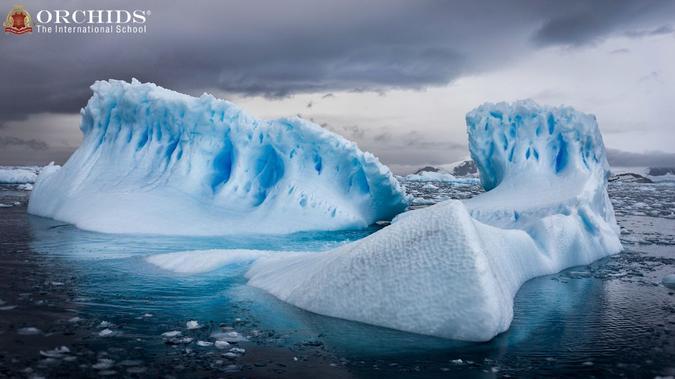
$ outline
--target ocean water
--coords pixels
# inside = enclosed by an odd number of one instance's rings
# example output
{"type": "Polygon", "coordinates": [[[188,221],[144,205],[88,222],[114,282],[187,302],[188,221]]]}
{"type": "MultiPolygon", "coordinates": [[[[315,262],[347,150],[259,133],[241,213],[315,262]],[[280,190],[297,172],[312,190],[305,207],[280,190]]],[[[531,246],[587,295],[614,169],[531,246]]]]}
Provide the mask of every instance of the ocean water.
{"type": "MultiPolygon", "coordinates": [[[[216,248],[237,248],[320,251],[366,236],[376,230],[293,234],[289,236],[264,236],[196,238],[114,235],[86,232],[61,222],[26,214],[29,193],[10,186],[0,187],[0,203],[12,206],[0,208],[0,376],[243,377],[463,377],[612,376],[649,377],[675,375],[675,289],[660,284],[664,276],[675,272],[675,185],[671,183],[645,184],[611,183],[609,189],[621,229],[624,252],[591,264],[531,280],[522,287],[515,300],[515,317],[511,328],[488,343],[468,343],[415,335],[317,315],[292,307],[259,290],[247,286],[244,276],[248,264],[231,265],[206,274],[180,275],[161,270],[143,260],[148,255],[173,251],[216,248]],[[212,333],[231,333],[228,347],[202,346],[214,341],[212,333]],[[195,320],[201,327],[189,331],[185,322],[195,320]],[[179,331],[181,336],[162,336],[170,331],[179,331]]],[[[415,208],[451,198],[468,198],[482,191],[477,184],[463,184],[407,182],[406,187],[415,197],[415,208]]]]}

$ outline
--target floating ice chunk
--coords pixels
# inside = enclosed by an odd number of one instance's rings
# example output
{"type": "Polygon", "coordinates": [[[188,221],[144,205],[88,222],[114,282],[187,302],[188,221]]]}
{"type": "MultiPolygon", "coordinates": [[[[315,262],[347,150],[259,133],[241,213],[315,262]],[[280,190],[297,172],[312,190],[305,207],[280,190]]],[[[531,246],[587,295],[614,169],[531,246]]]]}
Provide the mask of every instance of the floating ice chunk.
{"type": "Polygon", "coordinates": [[[250,250],[215,250],[208,250],[171,253],[153,255],[146,258],[148,262],[164,269],[178,273],[185,274],[191,274],[207,272],[226,265],[252,261],[255,259],[270,254],[265,252],[250,250]]]}
{"type": "Polygon", "coordinates": [[[66,346],[62,346],[51,350],[45,351],[40,350],[40,355],[50,358],[60,358],[64,357],[64,355],[70,352],[70,349],[66,346]]]}
{"type": "Polygon", "coordinates": [[[219,349],[224,349],[231,345],[227,341],[221,340],[216,340],[215,343],[215,347],[219,349]]]}
{"type": "Polygon", "coordinates": [[[456,180],[457,178],[451,174],[444,172],[423,171],[416,174],[411,174],[406,176],[404,180],[410,181],[414,181],[429,182],[433,181],[444,182],[451,182],[456,180]]]}
{"type": "Polygon", "coordinates": [[[201,328],[201,326],[198,322],[194,320],[191,320],[186,322],[186,327],[188,330],[192,330],[201,328]]]}
{"type": "Polygon", "coordinates": [[[40,334],[43,332],[41,330],[35,327],[22,327],[24,328],[20,328],[17,330],[17,334],[22,335],[35,335],[40,334]]]}
{"type": "Polygon", "coordinates": [[[162,333],[162,336],[168,338],[178,337],[182,335],[182,332],[177,330],[173,330],[175,331],[170,331],[162,333]]]}
{"type": "Polygon", "coordinates": [[[112,330],[107,328],[102,330],[97,334],[101,337],[107,337],[111,336],[116,333],[112,330]]]}
{"type": "Polygon", "coordinates": [[[210,235],[256,233],[276,234],[308,230],[334,230],[365,227],[379,220],[389,220],[407,207],[407,199],[402,188],[388,169],[371,154],[360,151],[355,144],[315,124],[296,118],[262,121],[250,117],[232,103],[206,95],[196,98],[164,89],[153,84],[112,80],[96,82],[92,87],[94,94],[82,112],[81,129],[84,135],[83,143],[60,170],[42,169],[32,192],[28,209],[30,213],[73,223],[81,228],[100,232],[193,235],[210,235]]]}
{"type": "Polygon", "coordinates": [[[110,322],[103,320],[105,321],[101,321],[98,326],[100,328],[108,328],[113,326],[114,325],[110,322]]]}
{"type": "Polygon", "coordinates": [[[17,186],[17,189],[25,191],[31,191],[33,188],[33,184],[29,183],[25,183],[17,186]]]}
{"type": "Polygon", "coordinates": [[[387,227],[365,238],[323,253],[276,254],[258,258],[247,274],[250,285],[264,289],[280,299],[312,312],[417,333],[462,340],[485,341],[508,329],[513,317],[513,298],[522,284],[533,277],[557,272],[568,267],[587,264],[604,256],[620,252],[619,231],[606,190],[608,167],[603,143],[594,117],[566,108],[541,107],[530,100],[513,104],[486,104],[467,114],[470,152],[480,172],[480,180],[487,192],[464,202],[452,200],[401,214],[387,227]]]}
{"type": "Polygon", "coordinates": [[[4,167],[0,166],[0,184],[13,184],[34,183],[38,175],[39,167],[4,167]]]}
{"type": "Polygon", "coordinates": [[[223,332],[213,332],[210,336],[215,339],[223,341],[232,342],[238,342],[247,341],[247,340],[244,336],[239,333],[235,331],[227,331],[223,332]]]}
{"type": "Polygon", "coordinates": [[[98,362],[97,363],[92,365],[92,368],[98,370],[106,370],[110,368],[114,365],[114,361],[110,359],[103,358],[99,358],[98,362]]]}
{"type": "Polygon", "coordinates": [[[205,341],[199,340],[198,342],[197,340],[197,345],[202,347],[206,347],[213,346],[214,344],[214,343],[209,341],[205,341]]]}

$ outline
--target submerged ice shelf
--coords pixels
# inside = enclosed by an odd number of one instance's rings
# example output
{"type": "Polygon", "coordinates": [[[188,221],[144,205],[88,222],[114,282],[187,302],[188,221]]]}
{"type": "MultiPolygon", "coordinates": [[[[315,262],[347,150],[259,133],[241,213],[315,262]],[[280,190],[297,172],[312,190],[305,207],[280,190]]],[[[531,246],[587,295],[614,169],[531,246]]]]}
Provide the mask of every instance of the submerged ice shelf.
{"type": "Polygon", "coordinates": [[[94,94],[82,112],[81,129],[84,135],[83,143],[60,170],[49,170],[39,176],[29,203],[29,213],[73,223],[82,229],[114,233],[138,233],[182,235],[212,235],[254,233],[280,234],[306,230],[334,230],[365,227],[379,220],[389,220],[407,207],[407,198],[390,171],[371,154],[360,151],[355,144],[312,123],[296,118],[262,121],[249,116],[231,103],[206,94],[196,98],[164,89],[153,84],[112,80],[96,82],[92,87],[94,94]]]}
{"type": "MultiPolygon", "coordinates": [[[[608,169],[603,142],[594,117],[568,108],[543,107],[529,100],[512,104],[486,104],[467,114],[470,152],[480,171],[481,182],[488,192],[465,201],[451,200],[399,215],[391,225],[365,238],[322,253],[234,253],[254,262],[247,274],[250,285],[263,289],[280,299],[312,312],[416,333],[470,341],[485,341],[508,329],[513,317],[513,298],[522,284],[533,277],[553,273],[572,266],[586,264],[621,250],[618,228],[606,189],[608,169]]],[[[189,251],[150,259],[154,263],[171,270],[177,260],[190,266],[189,251]]],[[[220,262],[227,264],[233,251],[208,252],[209,263],[201,269],[213,269],[220,262]]]]}

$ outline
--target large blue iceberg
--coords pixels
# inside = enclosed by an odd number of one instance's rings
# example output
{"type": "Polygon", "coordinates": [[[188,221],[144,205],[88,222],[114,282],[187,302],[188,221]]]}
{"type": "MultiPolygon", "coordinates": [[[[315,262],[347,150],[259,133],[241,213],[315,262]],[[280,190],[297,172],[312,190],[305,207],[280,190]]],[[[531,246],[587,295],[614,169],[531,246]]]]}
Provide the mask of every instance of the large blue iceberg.
{"type": "Polygon", "coordinates": [[[262,121],[253,118],[231,103],[206,94],[197,98],[164,89],[153,84],[111,80],[97,82],[91,87],[94,93],[82,112],[81,129],[84,135],[83,143],[60,170],[50,170],[39,177],[29,203],[29,213],[71,222],[81,228],[100,232],[205,235],[253,233],[287,233],[306,230],[332,230],[365,227],[379,220],[389,220],[407,207],[407,200],[403,190],[388,169],[371,154],[360,151],[355,144],[312,123],[296,118],[262,121]]]}
{"type": "MultiPolygon", "coordinates": [[[[608,167],[603,142],[594,116],[581,113],[567,107],[559,108],[540,106],[530,100],[509,104],[484,104],[467,115],[470,152],[480,171],[481,182],[488,192],[465,201],[450,200],[427,208],[410,211],[397,216],[391,225],[365,238],[322,253],[280,253],[213,251],[193,254],[194,272],[210,269],[236,256],[256,260],[247,274],[250,285],[264,289],[280,299],[312,312],[416,333],[470,341],[485,341],[508,329],[513,317],[513,300],[522,283],[534,277],[553,273],[574,265],[583,265],[621,250],[619,231],[606,190],[608,167]]],[[[190,272],[190,251],[151,257],[148,261],[173,270],[180,261],[181,272],[190,272]]]]}

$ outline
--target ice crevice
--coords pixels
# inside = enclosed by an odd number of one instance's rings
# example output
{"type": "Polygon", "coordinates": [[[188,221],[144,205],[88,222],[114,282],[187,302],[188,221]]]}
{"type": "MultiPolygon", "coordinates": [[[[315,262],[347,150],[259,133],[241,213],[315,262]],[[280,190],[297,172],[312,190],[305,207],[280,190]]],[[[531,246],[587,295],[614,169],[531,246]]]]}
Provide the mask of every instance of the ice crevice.
{"type": "MultiPolygon", "coordinates": [[[[249,285],[263,289],[282,300],[311,312],[415,333],[469,341],[486,341],[508,329],[513,317],[513,303],[515,295],[524,282],[534,277],[554,273],[571,266],[588,264],[600,258],[620,251],[619,231],[606,190],[608,167],[603,143],[595,117],[570,108],[541,106],[530,100],[512,103],[484,104],[466,115],[471,156],[480,170],[480,180],[487,192],[465,201],[450,200],[425,208],[402,213],[387,227],[367,237],[321,253],[259,253],[247,274],[249,285]]],[[[228,255],[224,249],[217,254],[228,255]]]]}

